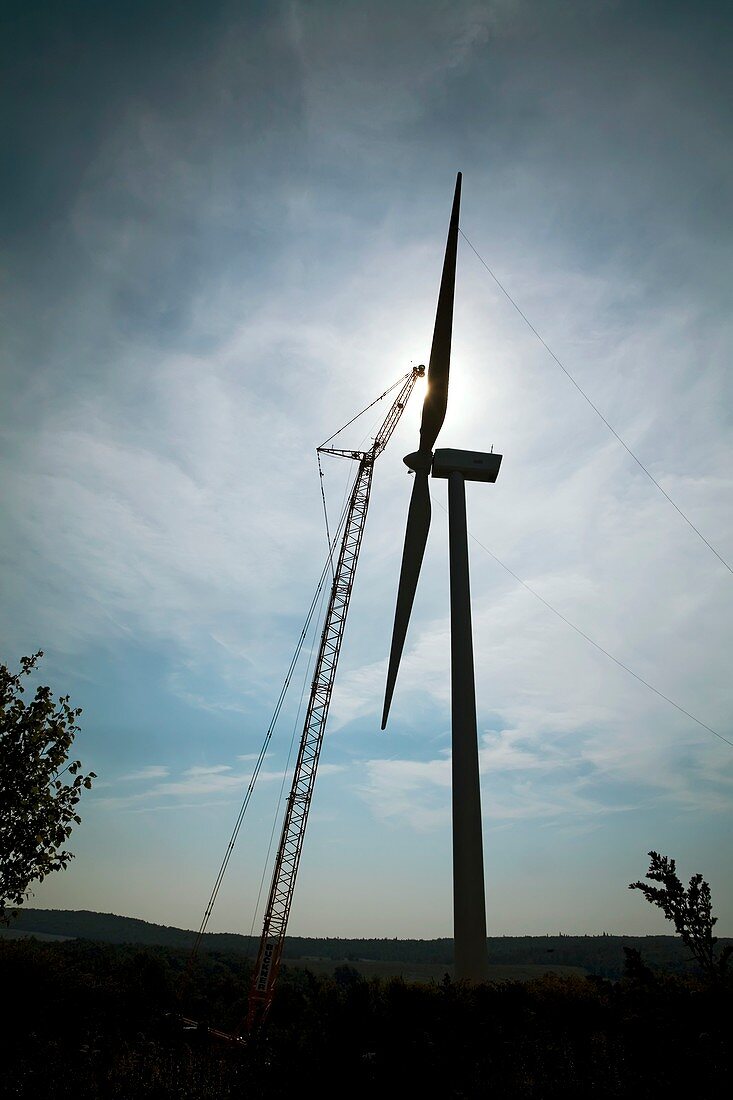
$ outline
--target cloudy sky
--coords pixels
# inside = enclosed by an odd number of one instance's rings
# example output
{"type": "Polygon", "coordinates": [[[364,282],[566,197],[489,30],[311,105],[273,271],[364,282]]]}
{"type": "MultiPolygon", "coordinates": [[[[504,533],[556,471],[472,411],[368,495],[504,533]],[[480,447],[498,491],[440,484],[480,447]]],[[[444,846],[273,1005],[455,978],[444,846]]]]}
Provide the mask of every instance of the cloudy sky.
{"type": "MultiPolygon", "coordinates": [[[[1,661],[44,649],[41,679],[85,709],[75,751],[99,776],[74,835],[75,863],[37,888],[31,905],[109,911],[187,927],[197,927],[326,555],[315,446],[428,353],[455,171],[464,172],[462,230],[550,347],[663,488],[728,563],[733,562],[731,379],[731,14],[727,4],[607,0],[453,0],[265,3],[186,0],[43,3],[5,3],[3,118],[1,475],[3,491],[1,661]]],[[[499,562],[611,655],[730,741],[733,577],[611,435],[462,240],[459,253],[450,405],[439,444],[503,453],[499,482],[468,488],[489,932],[668,932],[667,925],[627,883],[643,875],[650,848],[675,857],[684,878],[699,870],[710,881],[721,933],[732,935],[731,795],[733,747],[640,684],[550,611],[499,562]]],[[[449,640],[445,482],[434,482],[434,522],[388,732],[378,725],[410,482],[401,457],[416,446],[420,407],[417,394],[375,470],[374,491],[291,920],[292,934],[434,937],[451,934],[449,640]]],[[[292,741],[308,667],[299,666],[210,927],[259,932],[256,906],[292,741]]],[[[331,459],[324,480],[331,516],[339,512],[351,464],[331,459]]],[[[368,441],[382,404],[341,437],[349,447],[368,441]]]]}

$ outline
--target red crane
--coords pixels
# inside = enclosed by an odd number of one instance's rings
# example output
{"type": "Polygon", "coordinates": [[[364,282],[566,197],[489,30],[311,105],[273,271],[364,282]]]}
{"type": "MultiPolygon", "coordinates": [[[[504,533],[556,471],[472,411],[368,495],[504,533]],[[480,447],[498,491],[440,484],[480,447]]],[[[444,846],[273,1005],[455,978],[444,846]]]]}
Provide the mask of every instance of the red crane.
{"type": "Polygon", "coordinates": [[[289,795],[264,918],[262,933],[251,985],[246,1028],[250,1033],[263,1023],[271,1004],[279,970],[289,915],[339,657],[368,509],[374,464],[393,434],[418,379],[424,376],[426,367],[419,365],[409,372],[378,431],[370,451],[346,450],[321,446],[318,453],[336,455],[359,461],[347,506],[338,560],[336,564],[296,763],[289,795]]]}

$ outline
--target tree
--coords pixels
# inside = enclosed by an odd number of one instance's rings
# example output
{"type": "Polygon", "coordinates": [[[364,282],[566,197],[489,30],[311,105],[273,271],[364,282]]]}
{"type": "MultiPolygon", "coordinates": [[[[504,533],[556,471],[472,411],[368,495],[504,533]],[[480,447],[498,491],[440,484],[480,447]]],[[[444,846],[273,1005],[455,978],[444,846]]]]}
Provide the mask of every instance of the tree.
{"type": "Polygon", "coordinates": [[[625,958],[624,963],[623,974],[624,978],[635,985],[646,986],[652,985],[654,981],[654,975],[652,971],[644,962],[641,954],[639,950],[631,946],[623,945],[623,950],[625,958]]]}
{"type": "Polygon", "coordinates": [[[80,775],[80,760],[66,761],[78,727],[75,723],[82,709],[71,707],[68,695],[54,701],[49,687],[39,686],[32,701],[26,705],[21,697],[24,692],[21,677],[30,675],[43,654],[41,650],[32,656],[21,658],[21,672],[13,675],[5,665],[0,665],[0,922],[9,923],[10,915],[7,907],[20,905],[29,895],[31,882],[41,882],[50,872],[65,868],[73,854],[63,848],[75,825],[81,823],[76,808],[83,790],[91,787],[95,774],[80,775]],[[62,777],[68,774],[72,782],[64,782],[62,777]]]}
{"type": "Polygon", "coordinates": [[[712,934],[717,917],[712,916],[712,905],[710,887],[700,874],[693,875],[686,890],[676,873],[675,860],[649,851],[650,865],[646,877],[662,886],[653,886],[639,881],[629,884],[629,889],[640,889],[649,902],[661,908],[666,918],[674,923],[675,929],[707,977],[714,980],[725,976],[731,952],[731,947],[725,947],[717,958],[714,951],[717,938],[712,934]]]}

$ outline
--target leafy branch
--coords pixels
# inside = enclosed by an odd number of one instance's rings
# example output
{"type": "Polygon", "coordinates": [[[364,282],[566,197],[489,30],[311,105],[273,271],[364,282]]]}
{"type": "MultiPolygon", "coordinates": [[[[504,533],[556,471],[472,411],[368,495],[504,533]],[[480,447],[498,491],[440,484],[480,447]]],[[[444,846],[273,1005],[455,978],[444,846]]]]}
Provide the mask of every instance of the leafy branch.
{"type": "Polygon", "coordinates": [[[639,881],[629,884],[629,889],[640,889],[649,902],[661,908],[665,917],[674,923],[675,930],[709,979],[718,980],[726,975],[732,950],[728,945],[716,958],[715,946],[717,939],[712,932],[718,918],[712,915],[712,903],[709,885],[699,873],[692,876],[686,890],[676,872],[676,861],[651,850],[649,871],[645,874],[648,879],[661,885],[655,886],[639,881]]]}
{"type": "Polygon", "coordinates": [[[22,677],[30,675],[43,655],[40,651],[20,660],[20,672],[13,675],[5,665],[0,665],[0,922],[7,923],[11,916],[7,907],[20,905],[28,897],[31,882],[40,882],[51,872],[65,867],[73,856],[65,847],[74,825],[80,823],[77,806],[83,790],[91,788],[95,773],[80,774],[81,761],[67,759],[78,728],[77,721],[82,709],[71,707],[69,695],[54,700],[49,686],[39,686],[30,702],[25,704],[22,677]],[[61,782],[67,771],[74,779],[68,783],[61,782]]]}

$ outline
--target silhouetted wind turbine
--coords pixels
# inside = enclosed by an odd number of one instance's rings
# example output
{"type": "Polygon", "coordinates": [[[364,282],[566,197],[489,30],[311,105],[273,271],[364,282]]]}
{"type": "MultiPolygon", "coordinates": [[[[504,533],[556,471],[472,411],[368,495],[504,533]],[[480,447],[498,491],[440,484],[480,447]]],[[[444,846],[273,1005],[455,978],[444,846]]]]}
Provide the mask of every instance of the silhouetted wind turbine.
{"type": "Polygon", "coordinates": [[[501,455],[449,449],[432,451],[447,410],[461,180],[458,172],[442,274],[428,372],[428,387],[422,411],[419,449],[404,458],[406,465],[415,472],[404,544],[381,728],[385,729],[431,521],[429,475],[448,479],[449,507],[451,634],[452,770],[455,977],[477,982],[487,979],[486,920],[481,816],[465,492],[465,480],[495,482],[501,461],[501,455]]]}

